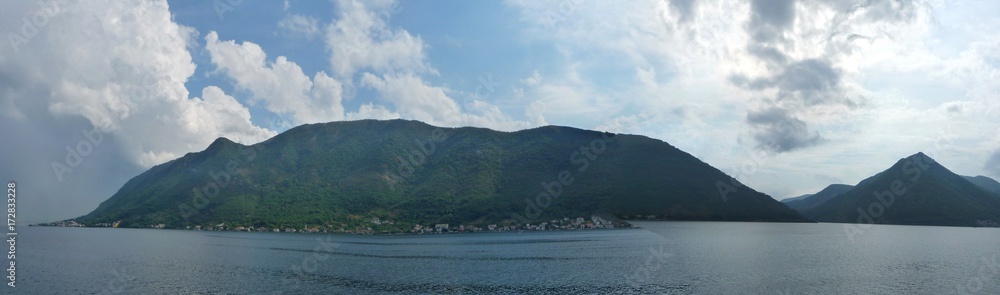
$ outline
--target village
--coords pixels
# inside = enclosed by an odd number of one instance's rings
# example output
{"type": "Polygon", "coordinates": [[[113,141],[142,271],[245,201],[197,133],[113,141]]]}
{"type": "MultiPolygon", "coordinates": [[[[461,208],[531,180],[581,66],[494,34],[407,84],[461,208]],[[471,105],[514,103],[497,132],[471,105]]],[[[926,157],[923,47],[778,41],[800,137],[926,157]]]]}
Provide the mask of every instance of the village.
{"type": "MultiPolygon", "coordinates": [[[[367,235],[384,234],[433,234],[456,233],[493,232],[524,231],[588,230],[595,229],[613,229],[632,228],[632,224],[613,218],[594,215],[588,219],[583,217],[554,219],[546,222],[519,224],[455,225],[443,223],[422,225],[418,224],[408,227],[404,227],[391,220],[385,220],[375,217],[365,220],[366,224],[359,226],[336,226],[332,224],[320,225],[286,226],[278,226],[274,227],[233,225],[222,223],[211,225],[205,225],[183,226],[184,230],[209,231],[271,232],[276,233],[338,233],[367,235]]],[[[79,223],[74,220],[68,220],[50,223],[37,224],[37,226],[70,227],[97,227],[118,228],[121,221],[110,223],[102,223],[87,225],[79,223]]],[[[147,225],[143,228],[162,229],[179,229],[163,224],[147,225]]]]}
{"type": "MultiPolygon", "coordinates": [[[[393,220],[383,220],[375,216],[367,220],[367,225],[350,228],[343,226],[339,227],[331,224],[323,225],[306,225],[299,227],[280,226],[276,227],[232,226],[223,223],[207,226],[197,225],[183,227],[187,230],[220,231],[270,232],[279,233],[336,233],[369,235],[392,234],[433,234],[489,232],[577,230],[604,229],[613,229],[632,228],[631,224],[622,221],[606,219],[599,216],[591,216],[589,220],[583,217],[555,219],[537,224],[520,224],[500,225],[496,224],[480,225],[454,225],[442,223],[423,225],[417,224],[407,230],[402,230],[398,225],[387,229],[386,226],[397,225],[393,220]]],[[[149,228],[159,229],[168,228],[164,224],[150,225],[149,228]]]]}
{"type": "MultiPolygon", "coordinates": [[[[294,233],[335,233],[369,235],[396,234],[431,234],[493,232],[581,230],[608,229],[624,229],[633,228],[632,224],[610,216],[604,216],[593,215],[588,218],[583,217],[554,219],[541,223],[472,225],[466,224],[454,225],[445,223],[429,224],[425,225],[417,224],[411,227],[402,225],[390,220],[385,220],[375,217],[364,220],[365,224],[358,226],[349,226],[342,224],[336,226],[332,224],[320,225],[282,226],[269,227],[263,226],[249,226],[220,223],[212,225],[200,225],[186,226],[182,228],[172,227],[162,223],[141,227],[155,229],[179,229],[201,231],[228,231],[251,232],[294,233]]],[[[66,220],[57,222],[37,224],[36,226],[69,227],[95,227],[118,228],[122,221],[110,223],[100,223],[88,225],[79,223],[74,220],[66,220]]],[[[655,215],[637,215],[633,217],[629,216],[626,220],[658,220],[655,215]]]]}

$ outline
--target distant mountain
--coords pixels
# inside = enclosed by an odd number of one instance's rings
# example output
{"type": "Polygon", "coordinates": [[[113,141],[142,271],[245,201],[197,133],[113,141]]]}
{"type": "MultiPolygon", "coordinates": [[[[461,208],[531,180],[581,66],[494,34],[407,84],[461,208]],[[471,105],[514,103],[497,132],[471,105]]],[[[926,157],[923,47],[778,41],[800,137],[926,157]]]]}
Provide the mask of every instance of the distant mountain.
{"type": "Polygon", "coordinates": [[[962,176],[967,180],[980,187],[988,191],[1000,194],[1000,182],[988,177],[984,176],[978,176],[974,177],[968,176],[962,176]]]}
{"type": "Polygon", "coordinates": [[[890,168],[860,183],[850,190],[812,207],[799,207],[802,214],[819,222],[866,223],[920,225],[971,226],[981,225],[983,221],[994,224],[1000,221],[1000,195],[988,191],[947,169],[923,153],[919,153],[900,160],[890,168]]]}
{"type": "Polygon", "coordinates": [[[557,218],[610,214],[617,216],[655,215],[657,219],[751,221],[809,221],[796,212],[766,195],[739,184],[725,173],[662,141],[641,136],[611,134],[565,127],[549,126],[514,132],[501,132],[479,128],[440,128],[415,121],[394,120],[386,121],[367,120],[304,125],[293,128],[261,143],[246,147],[220,137],[206,149],[154,167],[132,179],[93,212],[77,219],[84,224],[105,224],[121,221],[121,227],[143,227],[162,224],[167,228],[198,225],[285,226],[328,225],[341,228],[408,229],[416,225],[440,223],[484,225],[490,223],[538,223],[557,218]],[[734,184],[725,186],[727,197],[721,197],[719,183],[734,184]]]}
{"type": "Polygon", "coordinates": [[[783,203],[784,203],[787,205],[788,202],[800,200],[807,198],[813,195],[814,194],[802,194],[804,195],[799,195],[801,196],[786,198],[779,201],[783,203]]]}
{"type": "Polygon", "coordinates": [[[812,208],[827,201],[843,194],[854,188],[854,186],[842,184],[833,184],[814,194],[808,195],[808,197],[800,199],[785,200],[781,201],[791,208],[801,212],[807,211],[812,208]]]}

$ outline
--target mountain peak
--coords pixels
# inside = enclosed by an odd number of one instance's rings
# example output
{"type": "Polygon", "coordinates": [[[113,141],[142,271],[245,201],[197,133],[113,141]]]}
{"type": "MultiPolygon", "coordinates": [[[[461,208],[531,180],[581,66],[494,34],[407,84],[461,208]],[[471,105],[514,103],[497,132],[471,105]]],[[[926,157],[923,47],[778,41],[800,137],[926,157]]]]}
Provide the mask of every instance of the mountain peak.
{"type": "Polygon", "coordinates": [[[921,170],[939,170],[941,169],[948,170],[948,169],[926,154],[922,152],[917,153],[912,155],[905,158],[899,160],[896,165],[904,165],[902,166],[905,170],[908,166],[914,165],[918,166],[921,170]]]}
{"type": "Polygon", "coordinates": [[[915,154],[911,155],[908,157],[905,158],[910,159],[914,159],[918,158],[922,159],[926,159],[935,160],[923,152],[918,152],[915,154]]]}
{"type": "Polygon", "coordinates": [[[227,146],[236,145],[240,145],[224,137],[219,137],[210,144],[205,150],[208,151],[212,151],[220,149],[227,146]]]}
{"type": "Polygon", "coordinates": [[[917,153],[912,155],[905,158],[903,159],[910,160],[930,160],[932,163],[934,160],[923,152],[919,152],[917,153]]]}
{"type": "Polygon", "coordinates": [[[805,216],[821,222],[873,223],[888,224],[975,226],[981,221],[995,221],[1000,219],[1000,198],[988,191],[989,184],[981,180],[979,184],[971,182],[978,179],[959,176],[922,152],[917,153],[900,160],[890,168],[864,180],[852,189],[811,208],[802,206],[796,207],[805,216]]]}

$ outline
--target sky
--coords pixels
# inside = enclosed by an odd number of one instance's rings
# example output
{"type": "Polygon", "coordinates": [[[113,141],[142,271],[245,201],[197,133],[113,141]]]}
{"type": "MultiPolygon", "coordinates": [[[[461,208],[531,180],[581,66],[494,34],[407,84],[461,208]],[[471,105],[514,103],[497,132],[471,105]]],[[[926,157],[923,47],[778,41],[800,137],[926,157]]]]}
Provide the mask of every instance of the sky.
{"type": "Polygon", "coordinates": [[[82,216],[115,193],[126,181],[153,166],[206,148],[215,138],[224,137],[245,144],[257,143],[300,124],[348,120],[404,118],[446,127],[473,126],[509,131],[554,125],[641,135],[666,141],[778,200],[817,191],[832,183],[852,184],[888,168],[899,159],[922,151],[959,174],[1000,177],[1000,18],[1000,2],[920,0],[742,1],[720,0],[616,1],[563,0],[553,1],[347,1],[136,1],[0,0],[0,167],[0,176],[17,183],[21,223],[47,222],[82,216]]]}

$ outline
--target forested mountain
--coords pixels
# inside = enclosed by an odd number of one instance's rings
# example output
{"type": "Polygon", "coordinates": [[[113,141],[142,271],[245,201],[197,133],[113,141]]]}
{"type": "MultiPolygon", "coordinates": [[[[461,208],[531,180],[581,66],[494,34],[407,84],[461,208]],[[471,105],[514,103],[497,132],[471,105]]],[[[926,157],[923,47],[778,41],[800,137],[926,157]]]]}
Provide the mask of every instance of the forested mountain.
{"type": "Polygon", "coordinates": [[[549,126],[514,132],[502,132],[479,128],[439,128],[416,121],[394,120],[387,121],[365,120],[297,126],[259,144],[244,146],[221,137],[204,150],[158,165],[128,181],[120,190],[91,213],[76,220],[88,225],[122,221],[120,226],[143,227],[159,224],[175,227],[224,223],[231,225],[282,226],[329,225],[348,228],[371,226],[373,218],[379,218],[378,229],[387,219],[395,229],[435,223],[467,224],[509,223],[538,223],[558,218],[607,214],[622,217],[655,215],[656,220],[808,221],[796,212],[768,196],[738,183],[725,173],[660,140],[634,135],[618,135],[565,127],[549,126]],[[726,187],[724,199],[719,190],[726,187]]]}
{"type": "Polygon", "coordinates": [[[975,184],[966,177],[957,175],[923,153],[919,153],[900,160],[890,168],[861,182],[848,191],[810,207],[797,207],[805,216],[821,222],[868,223],[918,225],[971,226],[994,225],[1000,222],[1000,194],[986,190],[982,185],[975,184]]]}

